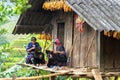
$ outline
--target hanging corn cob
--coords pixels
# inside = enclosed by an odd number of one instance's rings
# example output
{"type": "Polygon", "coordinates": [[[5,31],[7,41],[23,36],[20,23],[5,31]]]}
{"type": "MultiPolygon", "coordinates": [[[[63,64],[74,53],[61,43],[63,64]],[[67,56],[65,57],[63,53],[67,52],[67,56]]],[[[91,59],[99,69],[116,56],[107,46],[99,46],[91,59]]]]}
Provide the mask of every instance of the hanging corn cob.
{"type": "Polygon", "coordinates": [[[50,34],[43,33],[39,35],[39,39],[51,40],[52,39],[50,34]]]}
{"type": "Polygon", "coordinates": [[[64,0],[55,1],[57,0],[53,1],[47,1],[43,4],[42,8],[45,10],[49,10],[53,11],[63,9],[65,13],[66,12],[71,12],[72,10],[65,2],[64,0]]]}
{"type": "Polygon", "coordinates": [[[64,4],[63,8],[64,12],[71,12],[73,10],[66,4],[64,4]]]}
{"type": "Polygon", "coordinates": [[[107,36],[108,32],[104,30],[104,35],[107,36]]]}
{"type": "Polygon", "coordinates": [[[113,38],[116,38],[118,33],[116,32],[113,33],[113,38]]]}

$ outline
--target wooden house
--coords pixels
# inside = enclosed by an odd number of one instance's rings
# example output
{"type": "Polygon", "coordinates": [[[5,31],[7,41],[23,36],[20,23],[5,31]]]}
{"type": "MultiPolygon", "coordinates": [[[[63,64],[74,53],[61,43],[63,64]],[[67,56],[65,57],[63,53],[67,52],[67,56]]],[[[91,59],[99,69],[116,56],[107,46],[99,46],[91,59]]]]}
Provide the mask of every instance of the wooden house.
{"type": "Polygon", "coordinates": [[[110,37],[104,36],[103,31],[103,30],[120,32],[120,8],[120,4],[118,0],[69,0],[65,2],[71,7],[73,11],[71,12],[65,12],[62,10],[51,11],[42,9],[42,6],[44,2],[44,0],[30,0],[29,3],[33,6],[21,15],[17,23],[13,32],[13,34],[28,33],[40,33],[43,31],[49,32],[52,34],[52,38],[59,38],[64,46],[67,52],[68,57],[70,57],[70,67],[76,68],[77,67],[89,67],[87,66],[93,67],[97,67],[102,71],[120,71],[120,57],[119,59],[120,53],[120,40],[110,37]],[[82,28],[84,30],[80,32],[76,27],[77,23],[76,22],[77,18],[74,16],[78,15],[82,18],[84,23],[83,24],[82,28]]]}

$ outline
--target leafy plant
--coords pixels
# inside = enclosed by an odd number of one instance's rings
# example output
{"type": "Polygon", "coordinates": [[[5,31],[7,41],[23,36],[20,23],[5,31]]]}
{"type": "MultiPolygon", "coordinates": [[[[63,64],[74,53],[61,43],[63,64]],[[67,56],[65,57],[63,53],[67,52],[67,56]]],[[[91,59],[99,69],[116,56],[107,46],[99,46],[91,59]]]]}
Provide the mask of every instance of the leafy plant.
{"type": "Polygon", "coordinates": [[[16,14],[20,14],[32,6],[29,4],[28,5],[28,0],[12,0],[12,3],[13,1],[16,5],[14,9],[14,13],[16,14]]]}
{"type": "Polygon", "coordinates": [[[8,55],[8,54],[0,52],[0,71],[1,73],[2,66],[6,59],[7,59],[8,55]]]}
{"type": "Polygon", "coordinates": [[[8,32],[7,31],[7,30],[3,28],[1,29],[0,30],[0,35],[2,35],[8,32]]]}
{"type": "Polygon", "coordinates": [[[32,6],[29,4],[28,5],[28,0],[1,0],[0,3],[0,24],[3,23],[4,23],[9,20],[9,18],[15,14],[20,14],[32,6]]]}
{"type": "Polygon", "coordinates": [[[10,44],[11,43],[6,43],[1,46],[1,51],[4,52],[8,52],[12,51],[13,48],[12,47],[10,44]]]}

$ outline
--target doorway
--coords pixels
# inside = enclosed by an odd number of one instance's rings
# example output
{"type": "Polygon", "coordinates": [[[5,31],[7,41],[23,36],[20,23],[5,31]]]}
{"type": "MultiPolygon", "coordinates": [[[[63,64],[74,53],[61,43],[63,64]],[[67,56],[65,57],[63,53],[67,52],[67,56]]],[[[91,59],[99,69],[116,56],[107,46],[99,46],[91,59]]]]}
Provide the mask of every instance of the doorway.
{"type": "Polygon", "coordinates": [[[57,37],[61,42],[63,46],[64,44],[64,37],[65,27],[65,23],[58,23],[57,26],[57,37]]]}

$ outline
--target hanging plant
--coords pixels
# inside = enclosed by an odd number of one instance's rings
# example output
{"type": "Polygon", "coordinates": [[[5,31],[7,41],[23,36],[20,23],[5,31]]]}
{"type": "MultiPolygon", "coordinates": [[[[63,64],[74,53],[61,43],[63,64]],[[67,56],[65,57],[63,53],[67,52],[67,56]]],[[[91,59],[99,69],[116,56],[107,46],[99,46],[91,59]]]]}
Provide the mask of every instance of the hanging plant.
{"type": "Polygon", "coordinates": [[[77,15],[75,15],[75,22],[76,26],[75,26],[78,30],[79,32],[83,32],[84,30],[83,31],[83,26],[84,20],[80,17],[77,15]]]}

